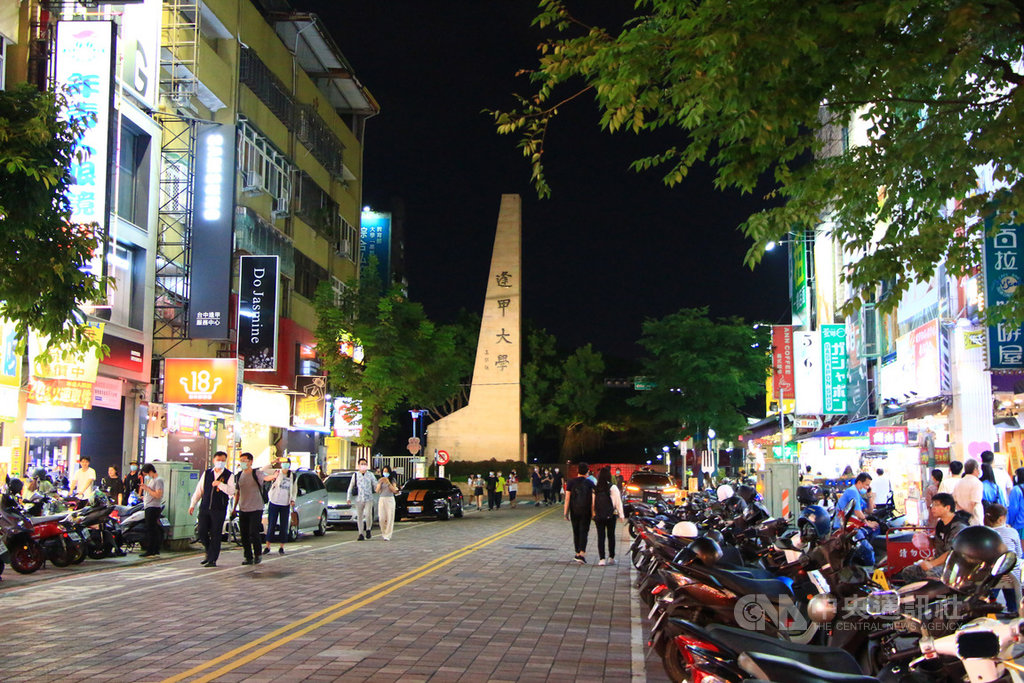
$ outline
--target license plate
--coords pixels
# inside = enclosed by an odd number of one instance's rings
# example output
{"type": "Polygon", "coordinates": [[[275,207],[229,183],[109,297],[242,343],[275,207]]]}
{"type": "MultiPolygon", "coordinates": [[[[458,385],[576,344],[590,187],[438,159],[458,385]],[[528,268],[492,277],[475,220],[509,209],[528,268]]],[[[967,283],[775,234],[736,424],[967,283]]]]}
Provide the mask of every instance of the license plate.
{"type": "Polygon", "coordinates": [[[409,513],[422,513],[423,509],[421,506],[409,506],[407,509],[409,513]]]}
{"type": "Polygon", "coordinates": [[[655,496],[646,496],[645,498],[645,502],[648,503],[657,503],[659,500],[659,498],[655,496]]]}

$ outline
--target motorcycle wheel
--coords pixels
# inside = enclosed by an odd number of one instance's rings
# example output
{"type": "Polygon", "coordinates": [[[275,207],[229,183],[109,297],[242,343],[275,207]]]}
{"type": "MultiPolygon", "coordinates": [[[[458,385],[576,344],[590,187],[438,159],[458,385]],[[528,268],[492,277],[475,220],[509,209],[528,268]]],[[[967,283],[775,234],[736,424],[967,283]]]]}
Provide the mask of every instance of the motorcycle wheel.
{"type": "Polygon", "coordinates": [[[662,657],[663,667],[669,679],[675,683],[689,683],[691,676],[682,655],[679,651],[679,647],[672,643],[671,647],[666,647],[662,657]]]}
{"type": "Polygon", "coordinates": [[[81,564],[86,558],[86,544],[80,541],[75,541],[72,545],[73,552],[71,562],[73,564],[81,564]]]}
{"type": "Polygon", "coordinates": [[[631,538],[635,538],[637,536],[637,532],[635,527],[634,524],[630,523],[628,525],[628,531],[631,538]]]}
{"type": "Polygon", "coordinates": [[[55,566],[61,568],[69,566],[72,562],[72,552],[69,542],[63,541],[60,546],[51,550],[46,553],[48,560],[55,566]]]}
{"type": "Polygon", "coordinates": [[[19,573],[24,574],[28,574],[33,573],[41,568],[46,558],[46,554],[39,545],[34,543],[23,544],[10,552],[10,560],[12,568],[19,573]]]}
{"type": "Polygon", "coordinates": [[[103,544],[90,543],[87,552],[88,557],[91,559],[104,559],[110,554],[111,548],[103,544]]]}

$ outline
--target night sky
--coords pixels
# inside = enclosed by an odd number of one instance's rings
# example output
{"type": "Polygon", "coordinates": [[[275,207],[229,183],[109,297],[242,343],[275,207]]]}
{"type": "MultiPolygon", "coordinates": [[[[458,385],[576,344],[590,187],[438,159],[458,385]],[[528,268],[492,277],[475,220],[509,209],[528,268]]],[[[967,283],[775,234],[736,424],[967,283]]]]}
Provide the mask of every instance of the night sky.
{"type": "MultiPolygon", "coordinates": [[[[780,248],[752,272],[741,263],[748,243],[736,228],[759,204],[759,198],[713,190],[710,171],[695,174],[672,190],[662,185],[659,174],[630,172],[629,161],[659,149],[657,140],[628,133],[611,136],[598,130],[596,105],[584,98],[565,110],[547,135],[547,173],[554,197],[540,201],[529,184],[529,166],[515,146],[516,138],[496,135],[491,119],[481,110],[511,107],[511,92],[528,92],[528,84],[514,72],[534,66],[541,33],[530,26],[537,0],[414,2],[410,0],[296,0],[296,7],[320,14],[360,79],[381,104],[382,113],[366,124],[364,205],[387,211],[394,196],[404,200],[406,211],[406,256],[410,293],[436,319],[449,322],[459,309],[481,310],[500,194],[517,192],[523,196],[524,315],[556,336],[566,349],[592,342],[600,351],[625,358],[637,355],[641,321],[688,307],[709,305],[714,315],[740,315],[752,321],[787,322],[786,255],[780,248]]],[[[606,26],[618,19],[607,7],[626,7],[633,3],[585,2],[581,8],[606,7],[602,14],[581,17],[606,26]]],[[[660,143],[680,141],[682,134],[673,132],[660,143]]]]}

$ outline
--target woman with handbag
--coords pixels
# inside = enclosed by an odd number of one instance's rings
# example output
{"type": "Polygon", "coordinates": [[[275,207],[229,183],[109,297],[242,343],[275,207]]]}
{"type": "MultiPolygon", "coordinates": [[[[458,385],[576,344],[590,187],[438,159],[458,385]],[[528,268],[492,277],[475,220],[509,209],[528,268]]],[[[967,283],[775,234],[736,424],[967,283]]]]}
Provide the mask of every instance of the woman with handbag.
{"type": "Polygon", "coordinates": [[[268,523],[266,545],[264,549],[264,554],[270,553],[271,543],[276,530],[279,534],[279,554],[285,554],[284,543],[288,536],[289,524],[293,522],[296,490],[294,473],[290,472],[290,461],[283,460],[273,474],[265,476],[265,481],[273,481],[268,496],[268,523]]]}
{"type": "Polygon", "coordinates": [[[382,471],[381,477],[377,480],[376,490],[379,495],[378,504],[378,513],[379,523],[383,540],[390,541],[393,533],[396,503],[395,502],[395,495],[399,490],[392,480],[392,475],[389,468],[385,466],[382,471]]]}

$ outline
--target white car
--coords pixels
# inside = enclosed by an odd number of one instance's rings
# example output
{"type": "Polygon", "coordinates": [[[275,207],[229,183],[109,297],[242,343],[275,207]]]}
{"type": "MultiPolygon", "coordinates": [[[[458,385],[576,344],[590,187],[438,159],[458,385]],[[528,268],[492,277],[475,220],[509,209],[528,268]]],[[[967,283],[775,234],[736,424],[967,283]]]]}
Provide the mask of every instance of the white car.
{"type": "MultiPolygon", "coordinates": [[[[331,473],[325,481],[327,496],[327,514],[328,523],[332,525],[357,525],[357,515],[355,507],[348,502],[348,488],[355,473],[351,471],[331,473]]],[[[378,494],[374,493],[371,517],[376,518],[378,494]]],[[[371,519],[371,528],[375,520],[371,519]]]]}
{"type": "MultiPolygon", "coordinates": [[[[295,541],[298,537],[299,533],[312,531],[316,536],[321,536],[326,533],[328,526],[327,490],[317,474],[309,470],[294,470],[296,488],[295,511],[298,515],[298,527],[289,524],[288,541],[295,541]]],[[[264,514],[264,529],[268,529],[266,514],[264,514]]]]}

